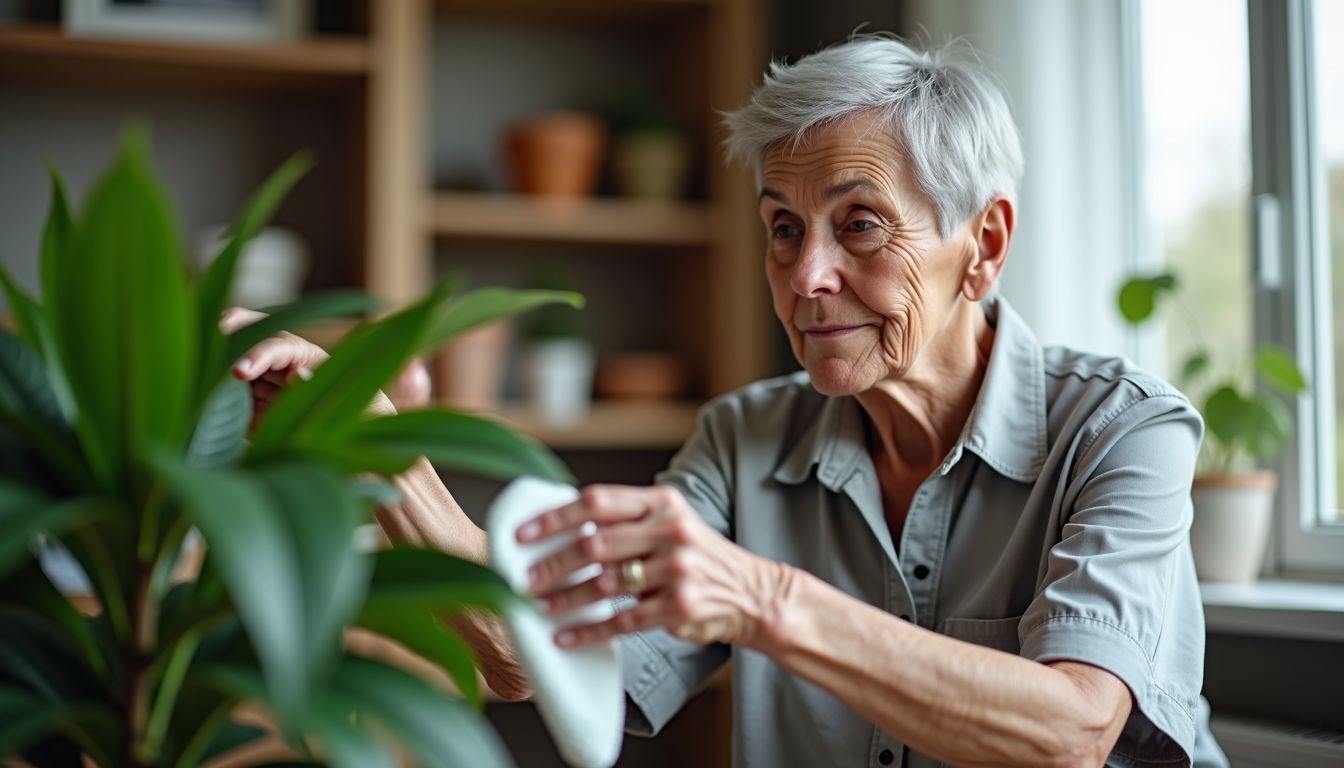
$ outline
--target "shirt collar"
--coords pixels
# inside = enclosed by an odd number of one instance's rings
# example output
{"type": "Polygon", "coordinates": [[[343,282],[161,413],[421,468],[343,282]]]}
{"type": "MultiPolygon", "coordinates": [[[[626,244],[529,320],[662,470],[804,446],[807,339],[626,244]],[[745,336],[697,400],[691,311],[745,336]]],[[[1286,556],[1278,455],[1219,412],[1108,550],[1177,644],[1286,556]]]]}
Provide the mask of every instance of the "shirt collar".
{"type": "MultiPolygon", "coordinates": [[[[1029,328],[1005,300],[996,295],[986,299],[982,306],[996,333],[985,378],[962,435],[938,470],[944,476],[958,463],[964,450],[972,451],[997,472],[1015,481],[1030,482],[1037,479],[1047,454],[1046,397],[1042,348],[1029,328]]],[[[782,483],[799,484],[807,481],[816,466],[818,480],[830,490],[839,491],[858,466],[867,449],[862,409],[855,397],[828,397],[819,413],[777,467],[773,477],[782,483]]]]}

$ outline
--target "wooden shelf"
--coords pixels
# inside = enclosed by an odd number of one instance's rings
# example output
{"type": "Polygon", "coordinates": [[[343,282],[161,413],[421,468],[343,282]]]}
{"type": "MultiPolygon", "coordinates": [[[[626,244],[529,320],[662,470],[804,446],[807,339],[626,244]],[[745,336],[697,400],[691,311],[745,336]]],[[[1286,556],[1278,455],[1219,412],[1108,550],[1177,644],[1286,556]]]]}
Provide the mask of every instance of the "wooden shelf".
{"type": "Polygon", "coordinates": [[[599,401],[594,403],[587,420],[573,427],[556,427],[545,424],[525,406],[513,405],[502,408],[498,414],[500,418],[523,433],[531,435],[556,450],[570,450],[673,449],[681,445],[694,431],[699,404],[688,402],[599,401]]]}
{"type": "Polygon", "coordinates": [[[582,200],[559,200],[508,195],[444,192],[434,195],[425,218],[431,233],[442,237],[507,241],[541,241],[686,247],[707,245],[711,239],[710,209],[705,204],[601,198],[582,200]]]}
{"type": "Polygon", "coordinates": [[[716,5],[719,0],[567,0],[560,2],[553,0],[510,0],[504,3],[497,0],[436,0],[435,5],[443,17],[504,21],[592,26],[611,25],[654,25],[677,21],[692,13],[703,11],[716,5]]]}
{"type": "Polygon", "coordinates": [[[263,89],[285,88],[300,85],[347,82],[363,78],[371,68],[368,42],[359,37],[318,37],[285,43],[245,44],[215,44],[66,36],[58,26],[49,24],[0,25],[0,78],[25,82],[61,82],[85,85],[118,84],[153,84],[232,85],[263,89]]]}

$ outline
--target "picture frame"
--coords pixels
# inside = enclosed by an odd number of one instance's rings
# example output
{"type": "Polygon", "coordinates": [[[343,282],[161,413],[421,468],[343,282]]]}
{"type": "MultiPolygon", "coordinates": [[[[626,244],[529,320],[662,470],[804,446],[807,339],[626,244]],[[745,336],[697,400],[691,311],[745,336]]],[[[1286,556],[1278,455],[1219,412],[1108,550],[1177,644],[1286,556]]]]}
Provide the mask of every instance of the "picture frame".
{"type": "Polygon", "coordinates": [[[63,28],[68,35],[224,43],[269,43],[295,40],[304,37],[310,28],[311,0],[63,0],[63,28]]]}

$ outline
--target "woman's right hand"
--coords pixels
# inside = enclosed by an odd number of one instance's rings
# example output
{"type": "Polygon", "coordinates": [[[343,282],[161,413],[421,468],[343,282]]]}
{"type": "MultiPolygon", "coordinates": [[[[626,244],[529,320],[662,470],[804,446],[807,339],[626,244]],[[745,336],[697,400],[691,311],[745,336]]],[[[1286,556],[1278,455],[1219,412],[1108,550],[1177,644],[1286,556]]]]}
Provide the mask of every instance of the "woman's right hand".
{"type": "MultiPolygon", "coordinates": [[[[248,431],[253,429],[280,392],[296,378],[309,378],[314,369],[327,359],[328,353],[317,345],[289,332],[282,332],[259,343],[233,364],[232,372],[234,376],[250,384],[253,402],[253,419],[248,431]]],[[[237,307],[224,311],[219,325],[224,333],[231,334],[266,317],[264,313],[237,307]]]]}

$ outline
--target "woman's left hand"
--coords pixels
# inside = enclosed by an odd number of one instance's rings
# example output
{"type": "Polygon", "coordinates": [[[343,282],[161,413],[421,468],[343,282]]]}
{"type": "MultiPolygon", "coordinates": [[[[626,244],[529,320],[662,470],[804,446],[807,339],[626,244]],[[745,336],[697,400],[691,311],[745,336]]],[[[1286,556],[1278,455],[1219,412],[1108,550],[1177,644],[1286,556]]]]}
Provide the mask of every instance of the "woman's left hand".
{"type": "Polygon", "coordinates": [[[787,567],[748,552],[709,527],[674,488],[662,487],[591,486],[583,489],[579,500],[538,516],[518,529],[520,542],[536,542],[593,521],[598,530],[534,565],[530,571],[531,593],[540,597],[547,612],[555,617],[597,600],[635,592],[639,604],[602,623],[565,629],[555,639],[563,647],[589,645],[616,635],[664,626],[674,636],[698,643],[729,643],[751,647],[777,611],[789,578],[787,567]],[[579,585],[562,587],[569,575],[594,563],[602,564],[602,573],[579,585]]]}

